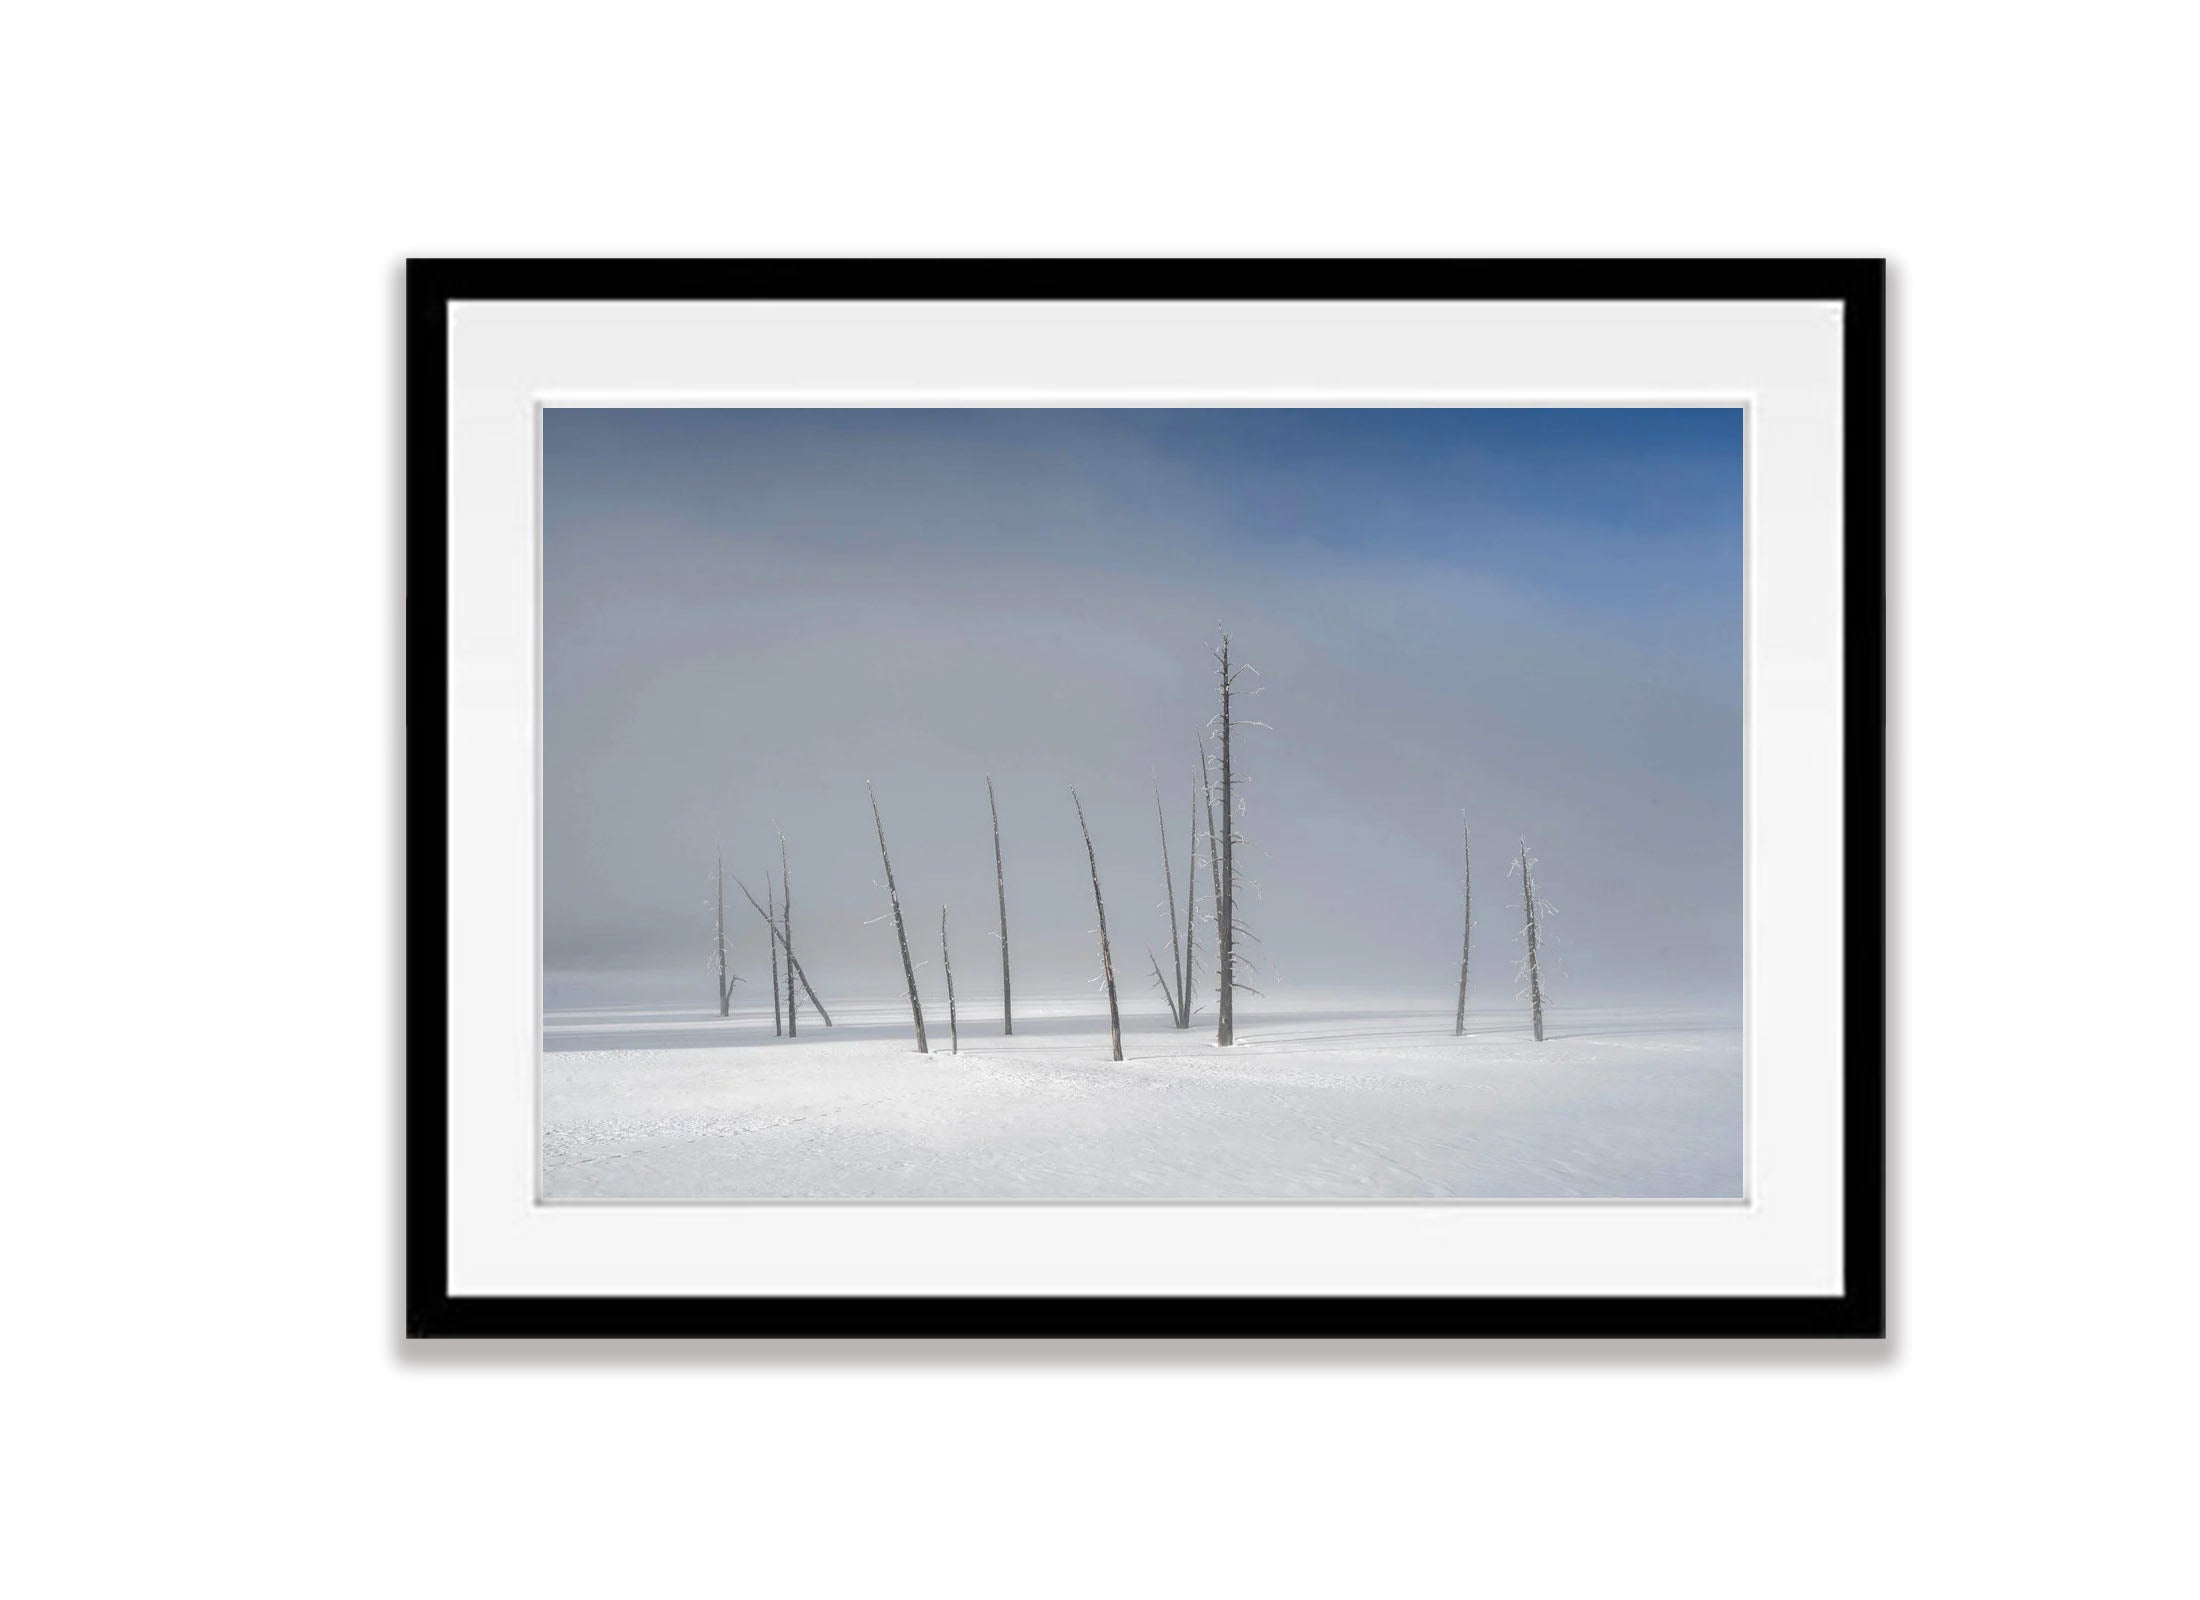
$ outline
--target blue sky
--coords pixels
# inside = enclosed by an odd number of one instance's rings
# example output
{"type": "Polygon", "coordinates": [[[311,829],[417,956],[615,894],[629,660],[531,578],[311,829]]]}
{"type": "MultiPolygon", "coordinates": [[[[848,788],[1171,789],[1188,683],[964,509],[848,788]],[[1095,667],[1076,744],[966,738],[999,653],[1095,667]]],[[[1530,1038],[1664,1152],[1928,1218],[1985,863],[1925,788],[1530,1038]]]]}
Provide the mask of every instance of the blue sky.
{"type": "Polygon", "coordinates": [[[1209,524],[1250,545],[1309,543],[1366,557],[1452,563],[1614,609],[1738,602],[1743,512],[1742,412],[1737,408],[1617,408],[671,410],[561,410],[548,413],[550,498],[556,512],[640,506],[702,514],[743,491],[756,459],[780,454],[783,473],[803,454],[856,456],[909,450],[1018,452],[1052,462],[1126,514],[1146,521],[1184,512],[1184,483],[1195,478],[1231,503],[1232,515],[1209,524]]]}

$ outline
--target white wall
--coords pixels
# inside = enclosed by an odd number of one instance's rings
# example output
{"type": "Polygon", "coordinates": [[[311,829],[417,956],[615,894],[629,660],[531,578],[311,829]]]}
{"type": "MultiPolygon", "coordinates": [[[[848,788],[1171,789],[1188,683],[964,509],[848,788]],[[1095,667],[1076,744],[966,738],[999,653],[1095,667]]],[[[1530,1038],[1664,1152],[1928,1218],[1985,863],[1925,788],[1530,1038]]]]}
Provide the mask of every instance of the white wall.
{"type": "Polygon", "coordinates": [[[8,1563],[46,1566],[22,1592],[825,1594],[1729,1594],[2158,1592],[2188,1424],[2171,1407],[2190,1337],[2191,956],[2191,257],[2169,253],[2188,200],[2192,112],[2167,7],[2106,3],[2054,18],[1913,6],[1195,7],[1179,4],[1037,7],[47,7],[12,22],[6,95],[5,661],[12,751],[4,1136],[11,1217],[10,1454],[29,1468],[8,1563]],[[400,1349],[393,1258],[398,260],[408,253],[1033,253],[1887,253],[1894,258],[1899,719],[1898,1336],[1888,1348],[400,1349]]]}

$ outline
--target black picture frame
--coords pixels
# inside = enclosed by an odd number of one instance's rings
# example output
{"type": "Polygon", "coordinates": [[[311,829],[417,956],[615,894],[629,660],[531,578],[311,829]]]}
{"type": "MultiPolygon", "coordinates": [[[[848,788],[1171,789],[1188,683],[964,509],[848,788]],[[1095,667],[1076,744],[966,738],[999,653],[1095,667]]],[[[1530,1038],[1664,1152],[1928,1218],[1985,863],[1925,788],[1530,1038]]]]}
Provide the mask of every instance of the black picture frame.
{"type": "Polygon", "coordinates": [[[1886,1334],[1885,771],[1885,262],[1876,259],[1240,260],[736,260],[442,259],[409,261],[406,282],[406,749],[407,771],[405,1326],[408,1337],[1007,1338],[1878,1338],[1886,1334]],[[448,592],[448,308],[457,301],[772,300],[776,299],[1385,300],[1839,301],[1842,305],[1845,958],[1843,1098],[1843,1292],[1837,1296],[1077,1297],[521,1297],[452,1295],[448,1282],[448,592]]]}

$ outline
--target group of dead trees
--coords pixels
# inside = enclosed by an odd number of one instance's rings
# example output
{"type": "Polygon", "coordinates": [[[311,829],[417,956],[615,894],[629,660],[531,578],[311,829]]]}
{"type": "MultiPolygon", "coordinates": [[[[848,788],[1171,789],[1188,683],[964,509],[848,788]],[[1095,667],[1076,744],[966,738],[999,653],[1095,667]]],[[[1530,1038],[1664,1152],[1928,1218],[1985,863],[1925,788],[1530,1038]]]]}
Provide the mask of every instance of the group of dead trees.
{"type": "MultiPolygon", "coordinates": [[[[1199,821],[1204,810],[1211,885],[1210,918],[1216,934],[1217,1045],[1234,1044],[1234,996],[1240,989],[1255,993],[1240,972],[1251,965],[1240,949],[1240,940],[1252,937],[1239,918],[1238,783],[1232,736],[1241,727],[1267,727],[1236,715],[1242,677],[1255,670],[1231,660],[1231,637],[1224,631],[1212,653],[1216,661],[1219,710],[1207,729],[1219,751],[1217,762],[1210,764],[1207,738],[1200,742],[1201,776],[1192,792],[1192,815],[1186,843],[1186,888],[1180,937],[1173,866],[1164,807],[1157,787],[1154,798],[1163,871],[1161,910],[1167,926],[1173,961],[1165,973],[1152,946],[1148,946],[1149,964],[1176,1028],[1189,1031],[1196,1007],[1193,995],[1198,961],[1197,908],[1199,821]],[[1219,765],[1220,820],[1217,824],[1216,770],[1219,765]]],[[[1082,807],[1072,790],[1092,880],[1104,983],[1108,1000],[1113,1060],[1122,1060],[1120,1018],[1113,962],[1096,856],[1082,807]]]]}
{"type": "MultiPolygon", "coordinates": [[[[1216,649],[1220,710],[1210,725],[1220,756],[1211,762],[1203,739],[1200,776],[1192,791],[1181,924],[1178,919],[1173,857],[1159,790],[1154,793],[1163,869],[1163,909],[1171,951],[1171,967],[1165,972],[1151,943],[1148,958],[1175,1028],[1189,1030],[1196,1008],[1193,996],[1199,968],[1198,846],[1203,813],[1211,887],[1210,919],[1216,931],[1217,1044],[1233,1043],[1235,991],[1250,990],[1241,973],[1249,966],[1239,942],[1251,936],[1238,915],[1238,777],[1232,743],[1233,730],[1255,724],[1234,714],[1246,668],[1231,661],[1227,634],[1216,649]]],[[[1107,999],[1112,1060],[1122,1060],[1121,1004],[1096,849],[1080,795],[1069,792],[1084,848],[1094,902],[1102,984],[1107,999]]],[[[929,1049],[924,1010],[876,790],[867,784],[891,917],[894,924],[918,1051],[929,1049]]],[[[996,868],[996,898],[1002,966],[1002,1032],[1013,1035],[1013,984],[997,792],[988,776],[987,792],[996,868]]],[[[941,914],[942,967],[947,976],[951,1050],[960,1048],[944,907],[941,914]]]]}
{"type": "MultiPolygon", "coordinates": [[[[1526,839],[1521,837],[1518,854],[1508,869],[1508,876],[1517,871],[1521,881],[1523,900],[1523,956],[1515,972],[1520,997],[1529,1000],[1533,1038],[1539,1043],[1545,1038],[1544,997],[1540,958],[1540,921],[1551,909],[1536,893],[1534,874],[1536,860],[1529,855],[1526,839]]],[[[1462,815],[1462,881],[1463,919],[1454,1031],[1455,1036],[1465,1035],[1472,924],[1471,835],[1462,815]]]]}
{"type": "MultiPolygon", "coordinates": [[[[765,875],[767,902],[761,905],[737,875],[733,881],[769,930],[775,1035],[798,1035],[797,983],[818,1017],[829,1028],[833,1021],[816,995],[795,954],[791,918],[791,879],[786,835],[778,833],[781,871],[776,887],[768,870],[765,875]],[[784,970],[784,993],[780,985],[784,970]]],[[[715,973],[720,1017],[729,1017],[733,987],[744,981],[730,970],[727,952],[724,885],[727,879],[722,855],[718,858],[714,880],[715,922],[715,973]]]]}
{"type": "Polygon", "coordinates": [[[1176,1028],[1189,1030],[1197,1007],[1194,996],[1198,965],[1198,862],[1203,814],[1210,884],[1209,918],[1215,931],[1216,1043],[1225,1046],[1234,1043],[1234,996],[1240,990],[1257,993],[1241,974],[1252,966],[1240,943],[1253,937],[1240,918],[1242,884],[1237,853],[1244,840],[1237,830],[1242,782],[1233,747],[1233,733],[1240,728],[1268,726],[1237,715],[1238,701],[1259,689],[1242,690],[1241,679],[1256,670],[1231,660],[1231,638],[1224,632],[1212,652],[1217,665],[1218,711],[1206,730],[1219,754],[1211,762],[1208,737],[1199,742],[1200,774],[1192,789],[1190,823],[1187,830],[1185,899],[1179,938],[1172,856],[1161,795],[1154,793],[1163,872],[1163,912],[1169,931],[1173,965],[1164,973],[1151,946],[1148,960],[1176,1028]],[[1218,767],[1220,827],[1217,822],[1218,767]]]}
{"type": "MultiPolygon", "coordinates": [[[[1200,742],[1200,773],[1192,788],[1181,920],[1165,809],[1158,787],[1154,795],[1162,868],[1162,909],[1171,953],[1170,967],[1163,969],[1154,945],[1147,944],[1149,963],[1175,1029],[1190,1030],[1200,967],[1199,860],[1203,819],[1210,893],[1207,921],[1214,931],[1211,975],[1215,986],[1217,1045],[1234,1044],[1236,993],[1258,993],[1243,976],[1254,966],[1242,946],[1254,937],[1241,918],[1243,884],[1239,864],[1243,777],[1237,766],[1234,736],[1240,729],[1268,727],[1239,713],[1243,701],[1260,690],[1243,682],[1257,671],[1232,659],[1232,640],[1224,632],[1213,650],[1219,707],[1200,742]]],[[[734,879],[769,931],[775,1032],[797,1034],[797,983],[822,1022],[832,1026],[794,952],[787,843],[779,834],[781,869],[776,887],[767,871],[764,904],[734,879]]],[[[1540,919],[1549,909],[1536,895],[1533,861],[1523,838],[1512,866],[1522,880],[1524,954],[1518,972],[1536,1040],[1544,1038],[1544,997],[1540,959],[1540,919]]],[[[1112,1059],[1122,1060],[1120,1001],[1097,855],[1082,801],[1074,788],[1069,791],[1082,838],[1094,902],[1102,984],[1107,997],[1112,1059]]],[[[918,1051],[930,1051],[922,999],[877,794],[866,784],[918,1051]]],[[[1013,1036],[1013,985],[998,801],[990,775],[986,785],[996,871],[996,901],[1002,972],[1002,1033],[1013,1036]]],[[[1471,837],[1462,819],[1462,929],[1453,1033],[1465,1034],[1472,933],[1471,837]]],[[[719,1015],[728,1017],[736,978],[728,969],[724,926],[723,859],[718,868],[716,962],[719,1015]]],[[[959,1052],[959,1030],[945,910],[940,915],[942,969],[946,979],[951,1051],[959,1052]]]]}

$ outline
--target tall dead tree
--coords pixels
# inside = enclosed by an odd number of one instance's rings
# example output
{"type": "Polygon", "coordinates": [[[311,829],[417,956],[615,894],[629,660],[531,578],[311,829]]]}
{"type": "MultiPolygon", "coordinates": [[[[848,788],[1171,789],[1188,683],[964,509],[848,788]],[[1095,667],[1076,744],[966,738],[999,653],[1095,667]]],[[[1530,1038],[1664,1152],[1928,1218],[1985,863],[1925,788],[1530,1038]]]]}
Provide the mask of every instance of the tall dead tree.
{"type": "Polygon", "coordinates": [[[1103,967],[1103,975],[1109,1007],[1112,1059],[1119,1061],[1123,1060],[1117,993],[1101,888],[1097,873],[1096,857],[1081,804],[1073,787],[1071,791],[1088,855],[1088,864],[1094,894],[1103,967]]]}
{"type": "MultiPolygon", "coordinates": [[[[772,912],[758,902],[737,875],[734,880],[751,906],[765,923],[771,936],[775,957],[782,947],[782,931],[772,912]]],[[[791,952],[786,952],[789,965],[795,977],[801,984],[803,993],[828,1028],[834,1025],[830,1016],[819,1000],[799,961],[794,960],[791,952]]],[[[775,968],[774,991],[777,995],[777,981],[775,968]]],[[[771,886],[767,873],[768,893],[771,886]]]]}
{"type": "Polygon", "coordinates": [[[1240,989],[1257,992],[1238,978],[1238,968],[1246,960],[1237,950],[1239,938],[1249,936],[1237,917],[1238,887],[1235,847],[1242,842],[1236,831],[1236,772],[1233,764],[1232,733],[1238,727],[1266,727],[1266,724],[1236,717],[1234,706],[1240,677],[1252,668],[1231,664],[1231,638],[1225,631],[1213,653],[1217,662],[1221,708],[1212,725],[1218,741],[1221,791],[1216,917],[1218,953],[1218,1010],[1217,1045],[1227,1046],[1234,1042],[1234,993],[1240,989]]]}
{"type": "Polygon", "coordinates": [[[771,936],[769,940],[772,964],[772,986],[774,1013],[775,1036],[785,1036],[785,1027],[782,1015],[779,983],[781,971],[779,957],[781,938],[778,920],[778,900],[771,877],[767,870],[767,905],[765,911],[766,922],[771,936]]]}
{"type": "Polygon", "coordinates": [[[922,1008],[909,950],[903,918],[874,790],[867,779],[866,786],[874,816],[874,824],[880,846],[893,919],[911,1007],[918,1053],[929,1053],[922,1008]]]}
{"type": "Polygon", "coordinates": [[[733,986],[742,980],[729,971],[726,946],[723,886],[724,880],[723,855],[718,858],[714,882],[715,896],[715,928],[716,982],[720,1018],[730,1016],[730,1000],[733,986]]]}
{"type": "Polygon", "coordinates": [[[1005,903],[1005,882],[997,807],[992,780],[988,775],[987,784],[996,867],[998,934],[1001,952],[1003,995],[1003,1035],[1013,1035],[1010,962],[1005,903]]]}
{"type": "Polygon", "coordinates": [[[947,909],[943,906],[940,925],[943,965],[947,994],[951,1041],[951,1053],[959,1054],[959,1035],[956,1005],[948,940],[947,919],[947,909]]]}
{"type": "Polygon", "coordinates": [[[1155,795],[1157,822],[1164,868],[1164,899],[1161,906],[1170,931],[1174,987],[1165,979],[1162,986],[1171,1011],[1173,1026],[1181,1030],[1189,1026],[1188,993],[1184,967],[1183,947],[1179,940],[1175,919],[1173,869],[1159,793],[1156,787],[1155,795]]]}
{"type": "Polygon", "coordinates": [[[1463,811],[1462,817],[1463,857],[1462,877],[1463,899],[1463,926],[1454,1035],[1463,1035],[1465,1018],[1471,931],[1471,840],[1463,811]]]}
{"type": "Polygon", "coordinates": [[[1539,912],[1547,910],[1535,892],[1532,874],[1533,864],[1522,837],[1518,865],[1523,885],[1525,956],[1523,966],[1531,1012],[1534,1039],[1540,1043],[1544,1038],[1544,999],[1539,970],[1539,912]]]}
{"type": "Polygon", "coordinates": [[[789,956],[785,980],[785,999],[788,1037],[797,1035],[797,1014],[791,921],[791,880],[788,868],[788,853],[785,835],[775,828],[779,841],[782,864],[779,901],[780,941],[789,956]]]}
{"type": "Polygon", "coordinates": [[[1201,785],[1206,814],[1208,851],[1212,883],[1210,905],[1211,911],[1218,909],[1221,903],[1220,856],[1217,836],[1211,768],[1206,742],[1203,738],[1200,743],[1201,773],[1201,785]]]}

